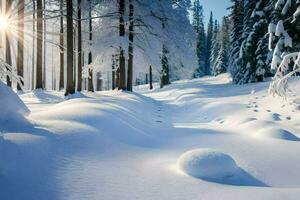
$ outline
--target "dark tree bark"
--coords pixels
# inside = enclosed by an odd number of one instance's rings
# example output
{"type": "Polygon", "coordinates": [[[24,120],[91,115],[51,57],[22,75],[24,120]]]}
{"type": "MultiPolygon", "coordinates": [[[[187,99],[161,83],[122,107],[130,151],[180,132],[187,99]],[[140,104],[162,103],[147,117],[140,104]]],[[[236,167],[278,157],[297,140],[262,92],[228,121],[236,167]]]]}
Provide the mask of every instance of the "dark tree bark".
{"type": "MultiPolygon", "coordinates": [[[[92,38],[93,40],[92,33],[93,29],[92,28],[92,18],[91,20],[92,14],[92,9],[91,0],[89,0],[90,7],[89,10],[89,41],[91,46],[92,44],[92,38]]],[[[91,69],[89,69],[88,86],[88,91],[93,92],[94,92],[93,79],[93,70],[91,69]]],[[[90,51],[88,55],[88,65],[92,64],[92,52],[90,51]]]]}
{"type": "Polygon", "coordinates": [[[36,46],[35,45],[36,29],[36,0],[32,0],[33,11],[32,18],[33,16],[32,29],[32,66],[31,71],[32,69],[31,74],[31,89],[34,90],[35,86],[34,87],[35,83],[35,80],[34,82],[35,78],[35,50],[36,46]]]}
{"type": "MultiPolygon", "coordinates": [[[[46,33],[47,32],[46,30],[47,26],[46,22],[48,21],[44,20],[43,21],[43,88],[46,89],[46,78],[47,80],[46,73],[46,35],[47,37],[46,33]]],[[[46,11],[45,13],[46,7],[46,2],[47,1],[43,0],[43,18],[46,18],[46,11]]]]}
{"type": "Polygon", "coordinates": [[[77,91],[82,91],[82,43],[81,22],[81,0],[78,0],[77,3],[78,4],[77,11],[78,12],[77,15],[78,19],[77,40],[78,55],[77,62],[78,67],[77,78],[77,91]]]}
{"type": "Polygon", "coordinates": [[[152,73],[152,66],[150,66],[149,71],[149,76],[150,90],[154,89],[153,88],[153,85],[152,80],[153,82],[152,73]]]}
{"type": "MultiPolygon", "coordinates": [[[[7,64],[11,65],[12,63],[11,54],[10,37],[11,33],[9,31],[11,30],[5,30],[5,49],[5,60],[7,64]]],[[[10,17],[11,17],[12,11],[12,0],[7,0],[6,3],[6,15],[10,17]]],[[[7,86],[11,87],[12,86],[12,82],[10,77],[8,75],[6,78],[7,86]]]]}
{"type": "Polygon", "coordinates": [[[149,80],[148,82],[148,74],[146,72],[145,80],[145,84],[148,84],[149,80]]]}
{"type": "Polygon", "coordinates": [[[37,0],[36,3],[37,9],[36,7],[37,15],[37,20],[36,18],[37,24],[37,42],[36,61],[36,89],[43,89],[43,33],[43,1],[41,0],[37,0]]]}
{"type": "Polygon", "coordinates": [[[72,94],[75,92],[74,78],[73,75],[73,35],[73,4],[72,0],[66,0],[67,14],[67,84],[65,94],[65,96],[72,94]]]}
{"type": "MultiPolygon", "coordinates": [[[[17,46],[17,50],[18,48],[17,55],[17,74],[22,77],[23,77],[24,71],[24,65],[23,67],[24,61],[24,0],[19,0],[18,5],[18,29],[17,46]]],[[[18,88],[16,89],[21,90],[21,87],[18,82],[17,87],[18,88]]]]}
{"type": "Polygon", "coordinates": [[[169,64],[167,56],[168,52],[168,51],[165,45],[163,45],[162,54],[161,65],[162,63],[161,78],[161,82],[160,86],[162,89],[165,85],[169,85],[170,84],[169,75],[169,64]]]}
{"type": "Polygon", "coordinates": [[[132,91],[133,89],[133,48],[134,30],[134,21],[133,17],[134,13],[134,9],[133,0],[129,0],[129,38],[128,59],[128,65],[127,82],[127,89],[128,91],[132,91]]]}
{"type": "MultiPolygon", "coordinates": [[[[126,90],[126,78],[125,65],[125,61],[124,50],[122,46],[120,46],[119,64],[119,69],[120,75],[118,87],[119,90],[126,90]]],[[[124,19],[125,11],[125,0],[119,0],[119,13],[120,17],[119,22],[119,36],[121,37],[125,37],[125,23],[124,19]]]]}
{"type": "Polygon", "coordinates": [[[64,26],[63,21],[64,23],[63,8],[64,8],[63,4],[64,4],[63,0],[60,0],[60,32],[60,64],[60,75],[59,90],[60,90],[64,89],[64,26]]]}
{"type": "Polygon", "coordinates": [[[116,66],[115,57],[113,54],[112,59],[112,89],[113,91],[116,87],[115,82],[115,76],[116,72],[115,71],[116,67],[115,64],[116,66]]]}

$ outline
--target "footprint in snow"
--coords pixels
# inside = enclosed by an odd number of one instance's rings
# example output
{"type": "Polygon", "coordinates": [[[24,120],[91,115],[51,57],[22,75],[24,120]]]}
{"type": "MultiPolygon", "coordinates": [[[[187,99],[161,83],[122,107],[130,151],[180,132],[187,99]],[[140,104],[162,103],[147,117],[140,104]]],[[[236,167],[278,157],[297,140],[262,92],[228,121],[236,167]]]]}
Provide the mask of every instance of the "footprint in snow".
{"type": "Polygon", "coordinates": [[[158,120],[154,122],[160,123],[163,123],[163,121],[158,120]]]}
{"type": "Polygon", "coordinates": [[[271,112],[271,110],[267,110],[267,112],[271,112]]]}
{"type": "Polygon", "coordinates": [[[256,110],[252,110],[255,112],[259,112],[259,110],[255,109],[256,110]]]}
{"type": "Polygon", "coordinates": [[[288,120],[290,120],[293,119],[289,116],[285,118],[288,120]]]}

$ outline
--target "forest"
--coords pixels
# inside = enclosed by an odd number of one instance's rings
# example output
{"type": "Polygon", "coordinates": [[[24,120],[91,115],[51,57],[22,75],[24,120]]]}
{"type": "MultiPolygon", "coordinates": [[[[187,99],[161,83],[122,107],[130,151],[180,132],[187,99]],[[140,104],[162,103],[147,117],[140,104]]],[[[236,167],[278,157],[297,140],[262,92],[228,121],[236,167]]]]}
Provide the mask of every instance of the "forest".
{"type": "Polygon", "coordinates": [[[278,199],[297,200],[300,194],[300,145],[300,93],[299,89],[300,61],[300,0],[0,0],[0,199],[20,200],[103,199],[107,200],[198,199],[211,200],[228,199],[278,199]]]}

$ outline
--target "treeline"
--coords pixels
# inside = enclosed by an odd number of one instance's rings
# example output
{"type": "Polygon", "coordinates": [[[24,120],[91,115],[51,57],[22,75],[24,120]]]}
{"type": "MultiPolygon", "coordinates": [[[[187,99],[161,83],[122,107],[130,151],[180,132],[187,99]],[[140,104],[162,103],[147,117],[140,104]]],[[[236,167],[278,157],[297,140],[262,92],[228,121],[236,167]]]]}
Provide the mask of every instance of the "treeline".
{"type": "Polygon", "coordinates": [[[234,83],[241,84],[263,81],[265,77],[275,77],[270,89],[282,94],[286,91],[285,90],[288,77],[299,73],[299,66],[300,28],[300,2],[296,0],[232,0],[231,12],[229,16],[224,18],[221,27],[217,21],[213,22],[212,15],[205,33],[203,22],[203,9],[198,0],[194,4],[193,25],[198,35],[198,39],[197,52],[199,67],[195,75],[211,74],[216,75],[227,71],[231,73],[234,83]]]}
{"type": "Polygon", "coordinates": [[[1,2],[2,15],[7,19],[9,26],[4,30],[6,39],[5,38],[4,62],[13,69],[6,69],[6,81],[8,86],[12,86],[12,75],[7,72],[16,70],[20,79],[17,86],[20,91],[24,82],[26,89],[48,89],[50,81],[51,89],[65,90],[65,95],[72,94],[77,91],[85,90],[89,91],[102,90],[104,83],[112,89],[132,91],[133,86],[139,79],[159,80],[161,87],[183,77],[190,77],[194,70],[196,57],[192,47],[195,40],[195,35],[189,22],[189,15],[188,11],[191,7],[190,0],[151,0],[147,1],[133,0],[49,0],[10,0],[1,2]],[[17,56],[14,56],[15,42],[17,39],[17,56]],[[138,76],[143,73],[143,77],[138,76]]]}

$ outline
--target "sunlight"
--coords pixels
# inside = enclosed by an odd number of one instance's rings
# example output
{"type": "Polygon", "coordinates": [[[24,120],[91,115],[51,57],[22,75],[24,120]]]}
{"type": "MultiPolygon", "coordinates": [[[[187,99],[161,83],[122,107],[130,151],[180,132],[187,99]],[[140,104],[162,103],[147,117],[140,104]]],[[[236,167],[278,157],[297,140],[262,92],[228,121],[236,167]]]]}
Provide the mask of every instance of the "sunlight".
{"type": "Polygon", "coordinates": [[[6,16],[0,16],[0,30],[5,30],[8,26],[8,21],[6,16]]]}

